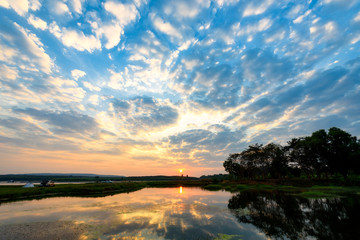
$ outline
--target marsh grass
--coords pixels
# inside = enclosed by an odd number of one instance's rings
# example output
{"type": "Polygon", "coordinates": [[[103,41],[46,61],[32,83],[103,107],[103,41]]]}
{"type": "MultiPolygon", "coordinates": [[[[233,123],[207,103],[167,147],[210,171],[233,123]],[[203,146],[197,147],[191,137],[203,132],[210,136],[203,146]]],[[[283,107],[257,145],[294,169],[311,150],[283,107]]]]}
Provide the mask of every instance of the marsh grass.
{"type": "Polygon", "coordinates": [[[116,194],[119,193],[131,192],[139,190],[147,186],[145,183],[134,183],[132,182],[128,183],[111,184],[109,183],[93,184],[62,184],[51,187],[42,187],[36,186],[33,188],[23,188],[20,186],[0,186],[0,202],[4,202],[17,200],[30,199],[34,199],[50,197],[63,196],[69,196],[98,197],[116,194]]]}

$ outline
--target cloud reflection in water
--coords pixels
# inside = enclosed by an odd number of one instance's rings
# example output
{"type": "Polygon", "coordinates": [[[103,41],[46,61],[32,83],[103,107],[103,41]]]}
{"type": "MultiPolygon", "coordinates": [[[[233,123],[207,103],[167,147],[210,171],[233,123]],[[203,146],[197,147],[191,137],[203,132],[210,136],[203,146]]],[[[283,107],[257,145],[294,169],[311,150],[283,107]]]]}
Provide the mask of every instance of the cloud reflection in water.
{"type": "Polygon", "coordinates": [[[212,239],[221,234],[236,235],[248,239],[265,239],[264,235],[251,226],[241,225],[227,208],[228,201],[231,196],[229,192],[211,192],[202,190],[198,188],[186,188],[149,188],[127,194],[121,194],[100,198],[54,198],[5,204],[0,207],[0,221],[4,224],[10,224],[43,221],[73,221],[78,224],[83,223],[89,225],[89,232],[81,238],[85,239],[193,239],[212,239]]]}

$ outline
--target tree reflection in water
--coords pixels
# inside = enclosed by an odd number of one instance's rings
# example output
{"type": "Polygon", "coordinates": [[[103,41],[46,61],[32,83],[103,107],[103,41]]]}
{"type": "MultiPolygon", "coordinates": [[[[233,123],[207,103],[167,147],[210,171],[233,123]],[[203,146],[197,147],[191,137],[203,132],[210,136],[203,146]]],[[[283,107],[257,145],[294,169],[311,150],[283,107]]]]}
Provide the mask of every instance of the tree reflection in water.
{"type": "Polygon", "coordinates": [[[269,237],[276,239],[332,239],[336,240],[345,239],[359,239],[360,233],[360,227],[359,223],[360,215],[360,201],[359,197],[347,198],[313,199],[309,199],[292,196],[281,192],[265,192],[247,191],[236,194],[229,200],[228,207],[240,223],[248,223],[252,224],[262,231],[269,237]]]}

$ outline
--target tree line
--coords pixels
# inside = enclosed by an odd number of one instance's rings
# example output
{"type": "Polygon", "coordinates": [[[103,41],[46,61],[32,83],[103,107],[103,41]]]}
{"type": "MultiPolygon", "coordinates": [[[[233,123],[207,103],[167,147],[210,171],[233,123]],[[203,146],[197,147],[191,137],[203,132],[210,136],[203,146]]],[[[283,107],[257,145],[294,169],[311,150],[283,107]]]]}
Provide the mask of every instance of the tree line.
{"type": "Polygon", "coordinates": [[[287,142],[287,145],[283,146],[275,143],[270,143],[266,145],[258,144],[251,145],[242,152],[230,154],[223,164],[225,171],[239,179],[246,178],[250,179],[257,178],[273,178],[296,177],[304,176],[311,177],[329,177],[335,174],[340,174],[345,177],[350,174],[360,174],[360,141],[354,136],[336,127],[332,127],[327,132],[323,129],[313,132],[310,136],[294,138],[287,142]]]}

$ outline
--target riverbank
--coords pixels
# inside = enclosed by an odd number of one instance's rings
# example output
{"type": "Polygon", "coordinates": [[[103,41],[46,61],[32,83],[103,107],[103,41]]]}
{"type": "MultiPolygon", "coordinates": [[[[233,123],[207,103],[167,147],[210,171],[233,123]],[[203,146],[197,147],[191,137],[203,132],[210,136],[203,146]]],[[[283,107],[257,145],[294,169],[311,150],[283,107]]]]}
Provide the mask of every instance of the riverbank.
{"type": "Polygon", "coordinates": [[[51,187],[42,187],[36,186],[33,188],[23,188],[20,186],[0,186],[0,202],[7,202],[32,199],[38,199],[52,197],[65,197],[69,196],[80,197],[100,197],[122,193],[127,193],[136,191],[145,188],[184,187],[200,187],[207,190],[214,191],[222,190],[231,192],[248,191],[254,190],[259,191],[282,191],[290,194],[313,198],[320,197],[331,197],[351,194],[360,196],[360,186],[345,186],[323,185],[309,185],[309,183],[304,183],[303,186],[296,186],[267,181],[236,182],[230,181],[216,182],[210,181],[164,181],[142,182],[99,183],[75,184],[61,184],[51,187]]]}

